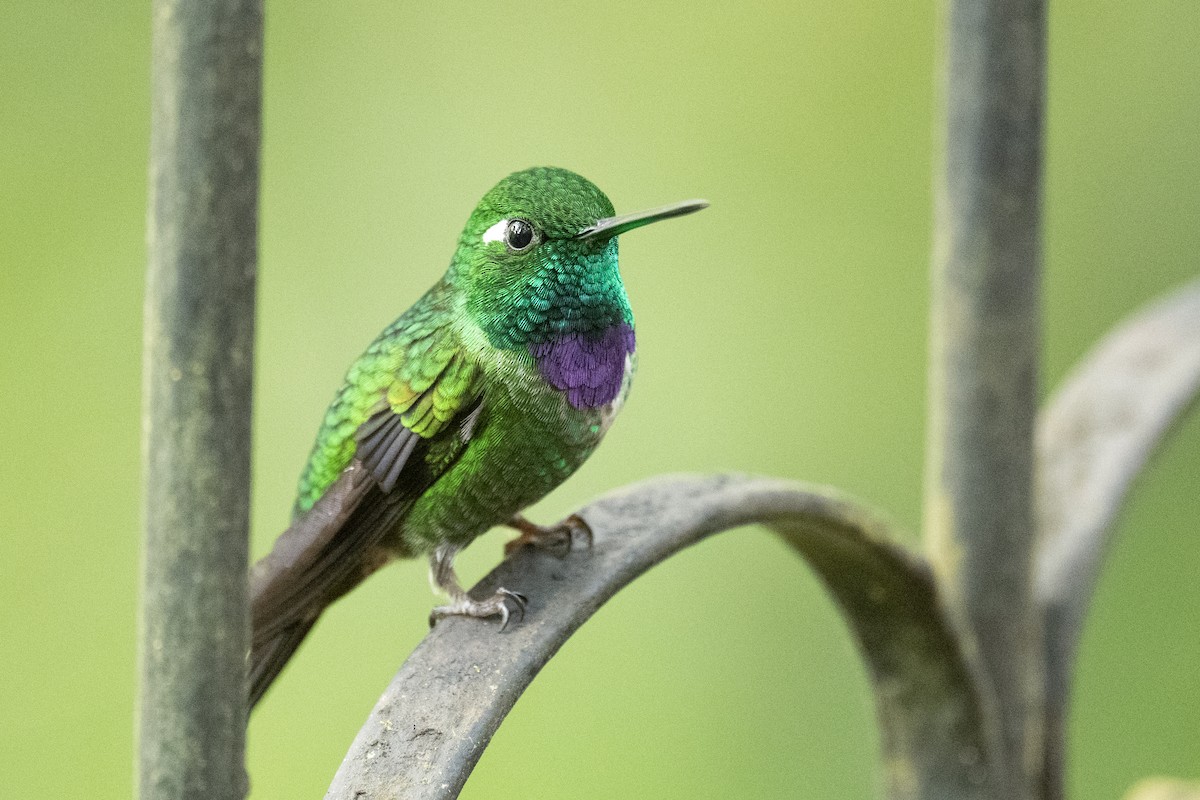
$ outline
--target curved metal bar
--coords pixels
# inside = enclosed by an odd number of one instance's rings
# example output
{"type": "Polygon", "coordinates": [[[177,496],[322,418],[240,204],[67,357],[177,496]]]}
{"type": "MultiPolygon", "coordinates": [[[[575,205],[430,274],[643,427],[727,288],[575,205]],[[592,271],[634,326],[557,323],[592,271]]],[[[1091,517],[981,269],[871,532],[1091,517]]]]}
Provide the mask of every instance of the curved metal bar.
{"type": "Polygon", "coordinates": [[[886,778],[890,798],[995,798],[998,730],[970,663],[946,619],[927,565],[917,556],[889,541],[887,526],[861,505],[827,490],[779,480],[739,476],[661,478],[608,495],[580,512],[594,533],[594,548],[561,559],[527,548],[501,564],[472,590],[476,597],[489,594],[502,584],[531,598],[525,621],[504,635],[494,635],[489,623],[465,619],[442,620],[410,656],[377,704],[336,774],[326,798],[455,798],[496,729],[536,674],[573,632],[622,587],[665,558],[711,534],[751,523],[767,524],[806,557],[832,593],[850,623],[870,668],[883,732],[886,778]]]}
{"type": "Polygon", "coordinates": [[[1111,536],[1112,524],[1133,482],[1168,431],[1193,402],[1200,390],[1200,281],[1195,281],[1129,320],[1102,341],[1066,381],[1041,415],[1037,439],[1039,474],[1039,542],[1035,590],[1043,617],[1046,659],[1046,759],[1043,783],[1045,800],[1063,798],[1064,729],[1074,661],[1084,619],[1111,536]]]}

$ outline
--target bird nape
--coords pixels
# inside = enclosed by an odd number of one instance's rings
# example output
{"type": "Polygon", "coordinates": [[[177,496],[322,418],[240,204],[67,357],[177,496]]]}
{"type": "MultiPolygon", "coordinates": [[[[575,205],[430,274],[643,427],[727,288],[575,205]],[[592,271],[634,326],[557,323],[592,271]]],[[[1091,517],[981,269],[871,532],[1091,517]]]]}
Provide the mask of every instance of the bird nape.
{"type": "Polygon", "coordinates": [[[489,528],[506,523],[522,531],[514,546],[569,547],[574,532],[591,535],[578,517],[544,528],[519,515],[572,474],[595,449],[623,404],[636,366],[634,319],[618,269],[618,235],[646,224],[700,210],[708,204],[696,200],[617,217],[608,198],[592,182],[564,169],[541,167],[513,173],[489,191],[471,214],[445,276],[378,336],[352,365],[325,416],[301,480],[292,524],[251,572],[251,705],[256,704],[326,607],[393,558],[429,556],[433,583],[448,595],[449,603],[432,609],[431,624],[446,616],[499,617],[503,629],[512,614],[523,615],[526,598],[502,588],[484,600],[470,599],[454,574],[454,555],[489,528]]]}

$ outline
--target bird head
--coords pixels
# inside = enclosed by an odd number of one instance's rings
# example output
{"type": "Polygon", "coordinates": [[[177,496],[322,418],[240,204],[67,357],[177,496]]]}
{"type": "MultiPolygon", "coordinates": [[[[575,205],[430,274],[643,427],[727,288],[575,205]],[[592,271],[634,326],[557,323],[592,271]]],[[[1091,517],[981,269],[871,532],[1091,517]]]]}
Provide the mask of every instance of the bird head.
{"type": "Polygon", "coordinates": [[[467,309],[495,347],[516,348],[566,334],[597,332],[624,323],[632,326],[632,315],[618,269],[617,236],[640,226],[703,209],[708,203],[695,200],[618,217],[606,195],[590,181],[572,172],[553,167],[537,167],[514,173],[501,181],[483,197],[465,226],[448,279],[465,294],[467,309]]]}

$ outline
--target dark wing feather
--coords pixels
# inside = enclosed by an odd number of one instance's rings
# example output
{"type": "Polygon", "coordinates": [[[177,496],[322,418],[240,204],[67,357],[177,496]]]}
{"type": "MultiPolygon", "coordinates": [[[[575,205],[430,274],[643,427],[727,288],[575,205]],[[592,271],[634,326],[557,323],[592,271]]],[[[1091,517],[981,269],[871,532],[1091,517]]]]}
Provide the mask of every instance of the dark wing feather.
{"type": "Polygon", "coordinates": [[[403,424],[403,415],[395,413],[385,402],[360,429],[357,435],[357,458],[370,470],[385,493],[390,493],[394,488],[405,465],[422,437],[403,424]]]}

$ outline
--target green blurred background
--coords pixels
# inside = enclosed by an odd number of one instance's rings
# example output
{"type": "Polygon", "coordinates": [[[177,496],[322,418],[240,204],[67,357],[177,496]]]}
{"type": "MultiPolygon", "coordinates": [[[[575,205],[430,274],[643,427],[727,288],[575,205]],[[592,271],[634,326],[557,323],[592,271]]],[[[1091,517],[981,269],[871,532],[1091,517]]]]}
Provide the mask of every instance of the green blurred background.
{"type": "MultiPolygon", "coordinates": [[[[837,485],[884,509],[910,532],[919,528],[937,9],[931,2],[839,0],[712,7],[620,1],[608,3],[268,3],[253,522],[256,556],[286,524],[299,468],[341,373],[368,341],[440,275],[476,198],[508,172],[534,164],[564,165],[594,179],[623,211],[703,195],[711,210],[622,239],[623,270],[639,323],[640,376],[624,415],[588,466],[534,511],[550,521],[614,486],[665,471],[748,470],[837,485]]],[[[130,793],[138,583],[140,354],[148,113],[149,11],[147,2],[17,2],[6,4],[0,37],[0,616],[0,796],[121,797],[130,793]]],[[[742,529],[680,554],[622,593],[567,645],[516,707],[471,778],[464,797],[866,797],[877,789],[876,736],[864,671],[832,605],[800,561],[763,531],[742,529]]],[[[1052,4],[1046,202],[1045,387],[1047,392],[1094,340],[1130,310],[1197,273],[1200,224],[1200,3],[1061,0],[1052,4]]],[[[1200,774],[1199,537],[1200,418],[1174,436],[1135,493],[1086,634],[1071,728],[1073,796],[1113,799],[1145,773],[1200,774]]],[[[251,721],[249,758],[255,798],[319,797],[379,691],[423,633],[432,597],[421,562],[391,567],[330,612],[251,721]]],[[[498,560],[504,534],[490,533],[466,555],[463,572],[473,580],[498,560]]]]}

